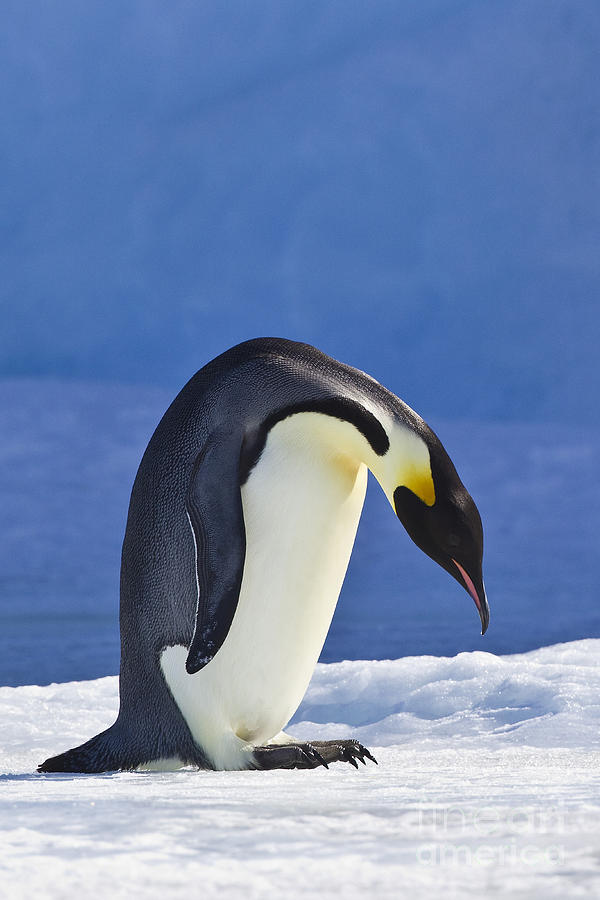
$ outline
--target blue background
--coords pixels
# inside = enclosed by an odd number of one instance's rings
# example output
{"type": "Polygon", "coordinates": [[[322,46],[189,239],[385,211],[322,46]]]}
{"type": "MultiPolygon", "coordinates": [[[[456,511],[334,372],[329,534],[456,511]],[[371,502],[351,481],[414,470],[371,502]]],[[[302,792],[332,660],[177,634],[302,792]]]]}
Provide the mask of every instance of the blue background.
{"type": "Polygon", "coordinates": [[[118,558],[131,482],[148,437],[178,387],[207,360],[239,340],[266,333],[301,339],[370,372],[420,412],[439,432],[482,511],[486,528],[486,572],[493,619],[486,638],[477,637],[477,616],[456,584],[412,548],[381,497],[372,490],[324,659],[452,652],[477,647],[503,652],[600,633],[596,562],[598,525],[598,372],[600,236],[600,6],[584,0],[365,2],[103,2],[9,3],[1,12],[0,63],[2,194],[0,209],[0,503],[0,615],[5,646],[0,663],[0,683],[94,677],[117,669],[118,558]]]}

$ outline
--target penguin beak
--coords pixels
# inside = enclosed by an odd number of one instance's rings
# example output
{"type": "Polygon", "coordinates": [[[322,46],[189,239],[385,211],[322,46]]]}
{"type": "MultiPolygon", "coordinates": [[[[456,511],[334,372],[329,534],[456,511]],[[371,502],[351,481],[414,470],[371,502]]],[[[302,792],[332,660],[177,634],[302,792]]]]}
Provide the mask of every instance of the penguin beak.
{"type": "Polygon", "coordinates": [[[460,574],[466,590],[473,599],[480,615],[482,630],[481,634],[484,635],[488,627],[489,621],[489,607],[482,579],[479,592],[476,588],[471,578],[464,568],[452,557],[452,561],[457,568],[460,574]]]}

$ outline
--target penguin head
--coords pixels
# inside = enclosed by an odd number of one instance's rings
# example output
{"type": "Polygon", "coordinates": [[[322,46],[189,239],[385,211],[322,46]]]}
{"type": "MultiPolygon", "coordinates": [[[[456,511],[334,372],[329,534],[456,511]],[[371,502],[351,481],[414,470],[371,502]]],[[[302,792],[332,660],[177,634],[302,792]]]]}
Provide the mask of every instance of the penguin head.
{"type": "Polygon", "coordinates": [[[489,623],[489,609],[482,576],[483,530],[480,515],[473,500],[461,481],[453,464],[438,438],[422,421],[416,436],[421,443],[418,460],[413,459],[402,467],[399,482],[393,491],[393,505],[397,515],[411,538],[418,547],[454,577],[473,599],[480,615],[483,635],[489,623]]]}

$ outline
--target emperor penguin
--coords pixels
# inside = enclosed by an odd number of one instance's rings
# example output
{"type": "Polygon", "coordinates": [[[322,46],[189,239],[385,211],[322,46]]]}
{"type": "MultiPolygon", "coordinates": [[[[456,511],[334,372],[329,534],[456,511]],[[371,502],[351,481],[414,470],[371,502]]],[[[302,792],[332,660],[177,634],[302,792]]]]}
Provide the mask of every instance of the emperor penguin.
{"type": "Polygon", "coordinates": [[[282,732],[304,695],[326,637],[350,557],[371,470],[411,539],[465,589],[476,605],[484,634],[490,617],[482,575],[483,533],[479,512],[437,436],[409,406],[367,374],[339,362],[307,344],[276,338],[259,338],[237,345],[203,367],[183,388],[161,419],[144,453],[133,485],[122,551],[120,614],[121,647],[120,708],[115,724],[82,745],[46,760],[38,772],[98,772],[144,768],[176,768],[188,765],[215,770],[311,768],[341,760],[357,765],[373,755],[355,740],[297,742],[282,732]]]}

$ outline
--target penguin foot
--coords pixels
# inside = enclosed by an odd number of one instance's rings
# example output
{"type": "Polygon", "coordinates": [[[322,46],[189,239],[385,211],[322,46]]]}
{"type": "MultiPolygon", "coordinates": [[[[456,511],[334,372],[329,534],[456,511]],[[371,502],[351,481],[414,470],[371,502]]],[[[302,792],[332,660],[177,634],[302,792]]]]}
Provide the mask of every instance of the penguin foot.
{"type": "Polygon", "coordinates": [[[308,743],[294,743],[254,748],[254,764],[256,769],[296,768],[300,769],[315,768],[322,765],[327,769],[330,762],[347,762],[358,769],[358,760],[365,766],[365,758],[377,764],[376,760],[369,750],[357,741],[344,739],[335,741],[316,741],[308,743]]]}
{"type": "Polygon", "coordinates": [[[339,761],[349,763],[358,769],[358,760],[365,766],[365,758],[370,760],[377,765],[377,761],[367,748],[355,739],[345,739],[343,740],[321,741],[311,742],[311,746],[320,753],[327,763],[339,761]]]}
{"type": "Polygon", "coordinates": [[[264,770],[281,768],[288,769],[311,769],[322,765],[328,769],[327,762],[318,750],[310,743],[291,744],[257,747],[253,748],[253,762],[255,768],[264,770]]]}

